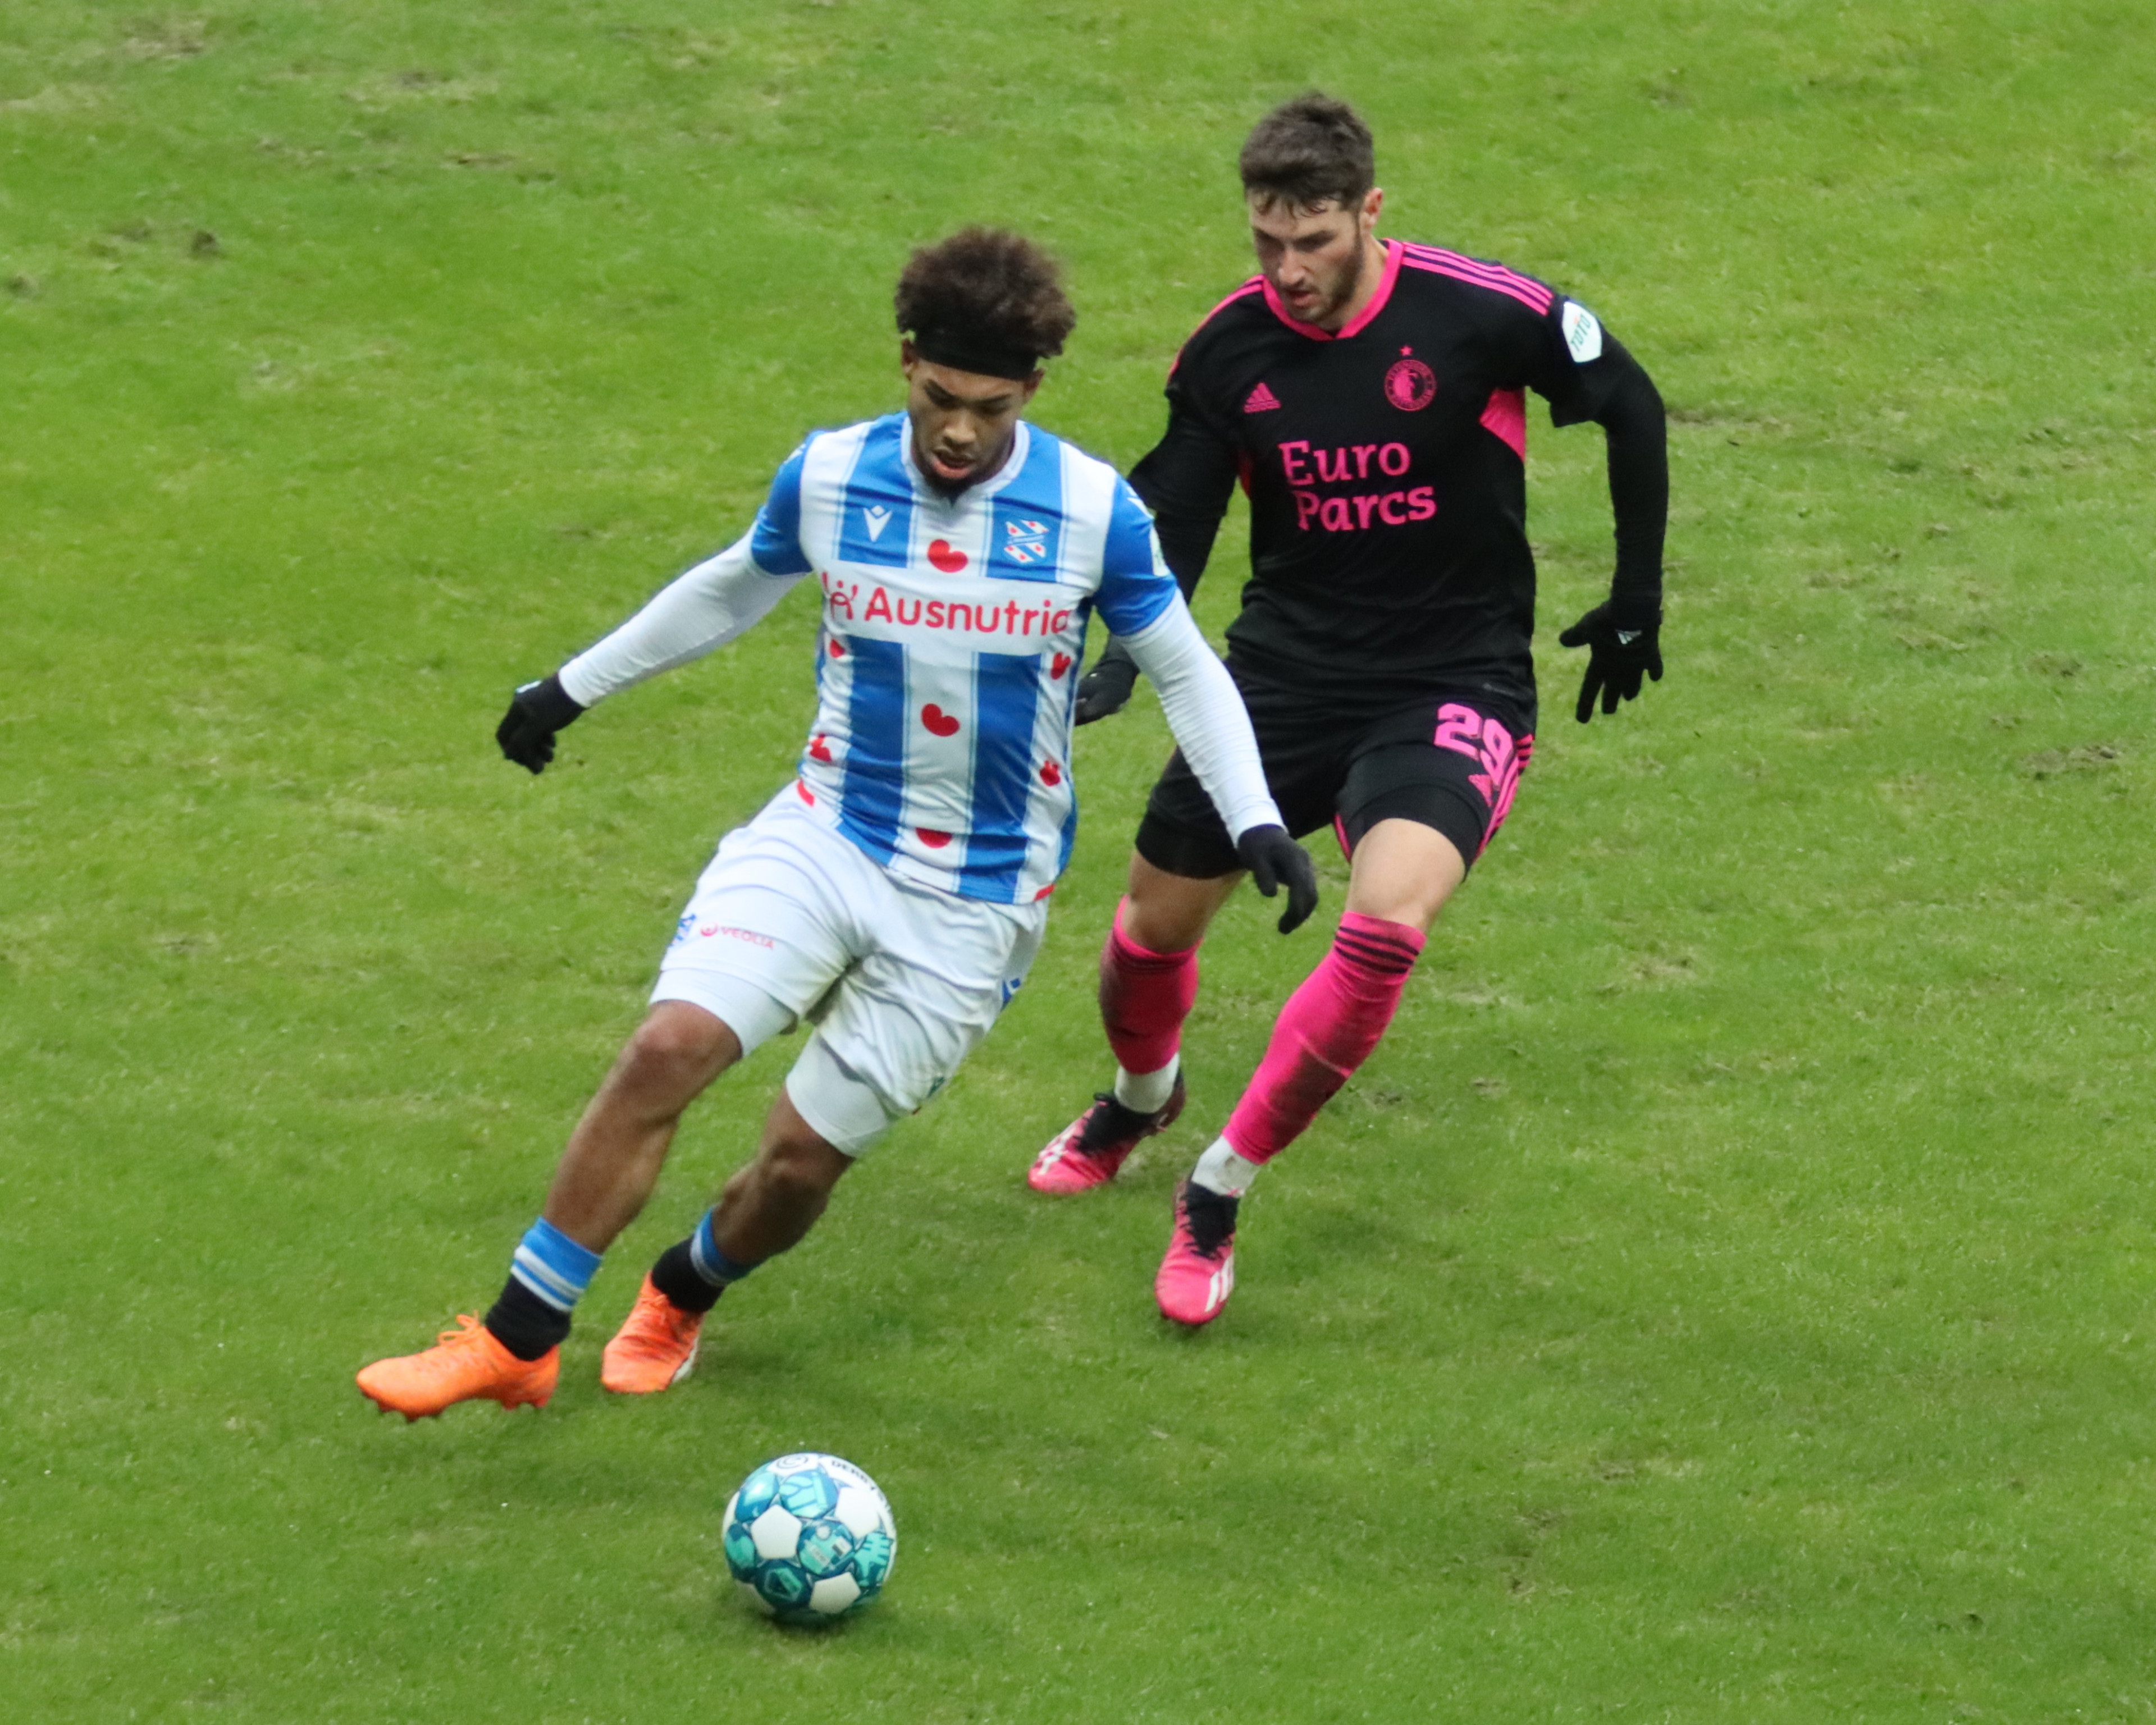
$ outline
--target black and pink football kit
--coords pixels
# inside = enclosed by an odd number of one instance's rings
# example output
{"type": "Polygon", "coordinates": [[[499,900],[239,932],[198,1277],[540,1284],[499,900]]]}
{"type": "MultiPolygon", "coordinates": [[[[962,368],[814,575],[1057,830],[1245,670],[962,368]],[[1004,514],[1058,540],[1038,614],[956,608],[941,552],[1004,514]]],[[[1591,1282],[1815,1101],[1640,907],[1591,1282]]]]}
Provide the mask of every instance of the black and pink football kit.
{"type": "MultiPolygon", "coordinates": [[[[1186,344],[1169,377],[1168,430],[1130,477],[1155,517],[1165,557],[1188,594],[1203,573],[1235,485],[1250,496],[1251,567],[1227,660],[1250,711],[1275,799],[1297,837],[1331,823],[1350,849],[1377,820],[1404,816],[1443,832],[1471,865],[1503,820],[1531,746],[1537,704],[1532,652],[1536,568],[1526,529],[1527,391],[1544,398],[1557,427],[1594,420],[1606,430],[1617,557],[1609,612],[1627,632],[1658,623],[1668,486],[1662,403],[1646,373],[1589,311],[1534,278],[1443,249],[1389,241],[1372,302],[1337,333],[1298,322],[1259,276],[1217,305],[1186,344]]],[[[1137,838],[1139,853],[1169,873],[1202,879],[1233,872],[1240,863],[1204,791],[1178,753],[1157,783],[1137,838]]]]}

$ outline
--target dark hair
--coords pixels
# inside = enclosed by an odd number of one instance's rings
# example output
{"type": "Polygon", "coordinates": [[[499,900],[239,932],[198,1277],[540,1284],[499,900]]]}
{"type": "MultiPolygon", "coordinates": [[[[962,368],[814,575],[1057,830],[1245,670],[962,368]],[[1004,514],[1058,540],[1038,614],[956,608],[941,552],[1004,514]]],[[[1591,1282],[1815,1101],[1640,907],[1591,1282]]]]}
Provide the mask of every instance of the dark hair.
{"type": "Polygon", "coordinates": [[[1040,357],[1059,354],[1075,324],[1075,313],[1062,290],[1056,264],[1045,252],[1020,234],[976,226],[913,252],[896,285],[895,307],[898,330],[919,340],[938,331],[962,340],[970,347],[1040,357]]]}
{"type": "Polygon", "coordinates": [[[1280,105],[1254,127],[1241,151],[1239,164],[1243,187],[1265,204],[1281,201],[1306,209],[1329,200],[1345,207],[1356,203],[1373,187],[1375,176],[1373,142],[1369,129],[1349,105],[1313,90],[1280,105]]]}

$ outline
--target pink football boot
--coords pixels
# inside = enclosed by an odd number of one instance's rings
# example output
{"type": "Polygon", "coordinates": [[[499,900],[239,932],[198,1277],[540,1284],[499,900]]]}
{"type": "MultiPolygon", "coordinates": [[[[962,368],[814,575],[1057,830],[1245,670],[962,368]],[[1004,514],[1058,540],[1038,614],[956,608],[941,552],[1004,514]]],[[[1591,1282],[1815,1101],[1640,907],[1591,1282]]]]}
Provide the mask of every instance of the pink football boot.
{"type": "Polygon", "coordinates": [[[1201,1190],[1199,1201],[1212,1214],[1202,1220],[1211,1224],[1205,1230],[1219,1235],[1210,1251],[1202,1250],[1194,1233],[1189,1209],[1190,1186],[1186,1183],[1177,1192],[1173,1235],[1156,1278],[1156,1297],[1163,1315],[1175,1322],[1194,1327],[1209,1322],[1224,1307],[1235,1286],[1233,1221],[1236,1200],[1201,1190]],[[1218,1227],[1224,1209],[1226,1230],[1221,1233],[1218,1227]]]}
{"type": "Polygon", "coordinates": [[[1027,1183],[1036,1191],[1055,1194],[1068,1194],[1085,1191],[1111,1180],[1136,1146],[1145,1138],[1159,1133],[1173,1123],[1184,1107],[1188,1093],[1180,1071],[1167,1102],[1152,1114],[1140,1113],[1122,1105],[1111,1092],[1097,1093],[1092,1104],[1042,1149],[1029,1172],[1027,1183]]]}

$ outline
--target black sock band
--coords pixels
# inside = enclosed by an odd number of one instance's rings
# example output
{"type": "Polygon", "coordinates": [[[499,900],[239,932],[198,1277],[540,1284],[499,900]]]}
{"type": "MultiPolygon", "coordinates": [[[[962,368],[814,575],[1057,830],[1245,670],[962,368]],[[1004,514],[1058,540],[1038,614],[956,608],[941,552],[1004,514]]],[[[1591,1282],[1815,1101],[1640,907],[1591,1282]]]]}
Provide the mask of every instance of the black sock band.
{"type": "Polygon", "coordinates": [[[654,1263],[649,1273],[654,1286],[671,1303],[683,1311],[699,1314],[708,1312],[716,1303],[725,1287],[706,1281],[695,1266],[691,1240],[685,1240],[667,1249],[654,1263]]]}
{"type": "Polygon", "coordinates": [[[512,1275],[485,1318],[485,1326],[511,1353],[525,1361],[536,1360],[565,1340],[571,1329],[570,1314],[548,1305],[512,1275]]]}
{"type": "Polygon", "coordinates": [[[1209,1257],[1216,1254],[1235,1230],[1240,1199],[1233,1195],[1223,1194],[1194,1183],[1185,1188],[1184,1209],[1194,1245],[1200,1253],[1209,1257]]]}

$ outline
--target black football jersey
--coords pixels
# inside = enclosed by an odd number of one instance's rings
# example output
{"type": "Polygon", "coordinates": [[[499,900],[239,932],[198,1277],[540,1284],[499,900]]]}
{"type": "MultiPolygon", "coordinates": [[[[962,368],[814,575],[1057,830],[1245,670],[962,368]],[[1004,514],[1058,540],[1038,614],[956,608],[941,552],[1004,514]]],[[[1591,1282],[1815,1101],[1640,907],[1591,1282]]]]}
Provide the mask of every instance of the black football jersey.
{"type": "Polygon", "coordinates": [[[1336,334],[1296,321],[1260,275],[1218,305],[1185,345],[1167,384],[1171,419],[1162,441],[1132,472],[1132,482],[1156,515],[1164,551],[1186,583],[1203,567],[1238,478],[1251,500],[1251,573],[1229,636],[1232,661],[1265,679],[1306,690],[1331,706],[1398,704],[1438,690],[1473,691],[1494,698],[1532,726],[1534,566],[1525,526],[1526,390],[1545,398],[1557,426],[1591,419],[1631,360],[1587,310],[1532,277],[1440,249],[1389,241],[1376,297],[1336,334]]]}

